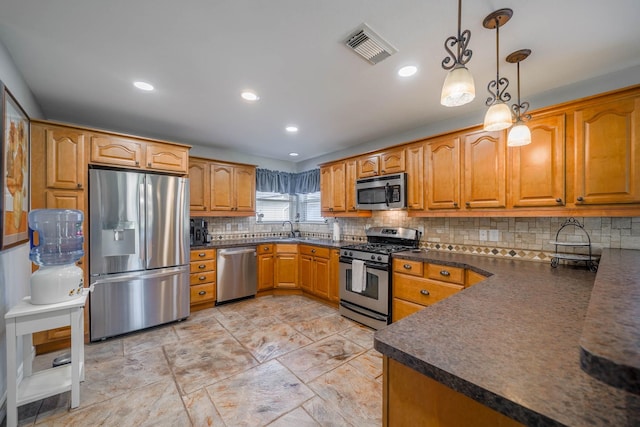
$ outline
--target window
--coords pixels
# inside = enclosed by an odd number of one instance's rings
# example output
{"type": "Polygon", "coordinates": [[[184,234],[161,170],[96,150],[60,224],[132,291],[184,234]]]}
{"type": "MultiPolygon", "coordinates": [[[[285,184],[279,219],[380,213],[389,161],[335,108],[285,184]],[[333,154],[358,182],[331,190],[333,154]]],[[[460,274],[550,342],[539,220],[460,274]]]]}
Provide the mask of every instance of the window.
{"type": "Polygon", "coordinates": [[[320,192],[305,194],[292,195],[266,192],[256,192],[256,213],[258,222],[278,222],[287,221],[314,222],[324,222],[324,218],[321,216],[320,203],[320,192]]]}

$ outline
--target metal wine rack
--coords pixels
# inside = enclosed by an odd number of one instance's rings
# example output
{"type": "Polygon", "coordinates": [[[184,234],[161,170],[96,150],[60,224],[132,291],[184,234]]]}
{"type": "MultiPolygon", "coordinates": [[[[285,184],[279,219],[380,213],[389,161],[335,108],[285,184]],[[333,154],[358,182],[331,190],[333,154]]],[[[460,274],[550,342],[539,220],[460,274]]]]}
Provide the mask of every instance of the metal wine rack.
{"type": "Polygon", "coordinates": [[[563,260],[577,262],[585,262],[588,269],[593,272],[597,272],[598,264],[597,264],[599,257],[593,256],[590,236],[579,221],[573,218],[570,218],[562,223],[556,234],[555,240],[550,242],[550,243],[555,245],[555,252],[551,260],[551,267],[557,267],[560,260],[563,260]],[[586,241],[576,242],[562,241],[561,239],[563,230],[568,227],[578,230],[586,237],[586,241]],[[559,248],[567,248],[569,247],[584,247],[588,249],[588,254],[584,254],[560,252],[559,248]]]}

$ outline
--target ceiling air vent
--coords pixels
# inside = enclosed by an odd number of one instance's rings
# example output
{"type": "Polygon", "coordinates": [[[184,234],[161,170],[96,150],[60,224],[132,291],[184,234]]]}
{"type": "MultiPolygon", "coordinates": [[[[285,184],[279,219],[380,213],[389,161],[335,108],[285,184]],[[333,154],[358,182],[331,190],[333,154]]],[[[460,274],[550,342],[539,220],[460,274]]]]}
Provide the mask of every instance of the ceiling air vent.
{"type": "Polygon", "coordinates": [[[388,57],[397,52],[395,48],[385,41],[369,27],[365,24],[361,24],[345,41],[346,45],[363,58],[372,64],[376,64],[388,57]]]}

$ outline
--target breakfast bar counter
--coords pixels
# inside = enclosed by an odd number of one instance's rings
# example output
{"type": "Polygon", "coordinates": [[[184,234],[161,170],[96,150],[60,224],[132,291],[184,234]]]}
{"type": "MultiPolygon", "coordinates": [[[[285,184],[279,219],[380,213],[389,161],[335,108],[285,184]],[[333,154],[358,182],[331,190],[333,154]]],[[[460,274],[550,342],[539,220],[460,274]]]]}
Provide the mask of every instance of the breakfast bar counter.
{"type": "MultiPolygon", "coordinates": [[[[640,310],[637,297],[640,292],[640,251],[608,249],[603,251],[598,274],[581,267],[561,266],[553,268],[547,263],[513,260],[431,251],[417,253],[401,252],[394,257],[466,268],[490,277],[481,282],[376,332],[374,346],[387,360],[404,366],[488,408],[526,425],[581,425],[640,426],[640,396],[633,388],[638,380],[620,381],[620,377],[637,376],[640,359],[640,310]],[[589,365],[594,359],[599,365],[589,365]]],[[[430,396],[419,396],[420,404],[429,402],[430,396]]],[[[388,425],[401,425],[392,421],[388,425]]]]}

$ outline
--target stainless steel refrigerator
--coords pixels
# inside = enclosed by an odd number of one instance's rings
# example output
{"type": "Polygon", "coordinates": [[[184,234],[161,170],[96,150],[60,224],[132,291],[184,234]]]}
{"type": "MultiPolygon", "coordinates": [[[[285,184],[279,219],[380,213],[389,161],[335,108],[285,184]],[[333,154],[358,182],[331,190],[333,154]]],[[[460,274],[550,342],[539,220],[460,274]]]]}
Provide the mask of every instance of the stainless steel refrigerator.
{"type": "Polygon", "coordinates": [[[111,170],[89,169],[89,237],[90,281],[94,291],[90,295],[90,340],[93,341],[154,326],[188,317],[190,313],[189,268],[189,192],[188,179],[164,175],[111,170]]]}

